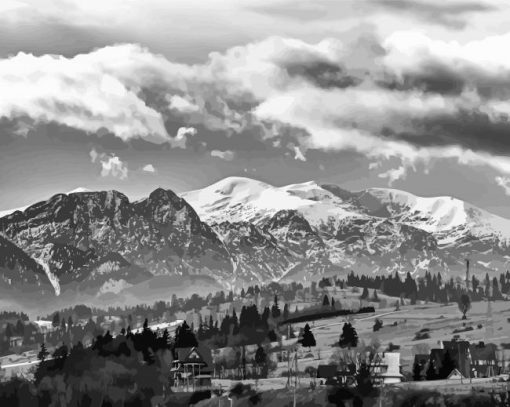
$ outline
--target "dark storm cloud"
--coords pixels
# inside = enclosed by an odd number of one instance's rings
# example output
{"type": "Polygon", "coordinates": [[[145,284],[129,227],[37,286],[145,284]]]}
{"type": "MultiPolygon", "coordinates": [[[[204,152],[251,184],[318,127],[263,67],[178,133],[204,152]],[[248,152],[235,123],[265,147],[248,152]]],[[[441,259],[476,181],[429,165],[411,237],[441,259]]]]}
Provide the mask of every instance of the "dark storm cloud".
{"type": "Polygon", "coordinates": [[[430,23],[443,25],[455,29],[461,29],[465,27],[468,21],[467,14],[475,12],[485,12],[494,11],[496,7],[476,1],[462,1],[458,2],[444,1],[439,2],[419,0],[371,0],[371,4],[386,10],[413,15],[430,23]]]}
{"type": "Polygon", "coordinates": [[[510,151],[510,121],[507,115],[501,115],[496,120],[484,112],[473,110],[462,110],[455,114],[447,115],[430,116],[420,120],[413,120],[414,130],[405,132],[398,132],[388,127],[382,129],[381,136],[385,138],[400,141],[405,141],[417,146],[424,147],[450,146],[457,145],[475,151],[483,151],[493,154],[501,154],[508,155],[510,151]]]}
{"type": "Polygon", "coordinates": [[[336,64],[320,61],[314,62],[307,64],[291,64],[285,67],[288,74],[292,77],[300,77],[322,88],[345,88],[358,85],[362,82],[361,78],[349,74],[346,69],[336,64]]]}
{"type": "Polygon", "coordinates": [[[445,95],[459,95],[466,90],[474,90],[484,99],[507,99],[510,95],[510,72],[502,69],[495,73],[484,71],[483,67],[459,61],[453,66],[450,61],[446,62],[435,59],[425,59],[408,70],[397,76],[390,72],[386,72],[382,77],[377,77],[376,81],[381,87],[400,91],[417,90],[445,95]]]}

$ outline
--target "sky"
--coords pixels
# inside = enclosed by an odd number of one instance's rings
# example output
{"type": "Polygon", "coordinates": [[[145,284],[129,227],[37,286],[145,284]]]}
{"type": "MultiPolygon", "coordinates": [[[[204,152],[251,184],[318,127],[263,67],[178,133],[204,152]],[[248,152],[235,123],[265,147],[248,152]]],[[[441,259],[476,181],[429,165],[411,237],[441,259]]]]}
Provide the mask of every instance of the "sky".
{"type": "Polygon", "coordinates": [[[392,187],[424,196],[448,195],[460,198],[500,215],[510,217],[510,101],[510,32],[508,26],[510,11],[503,0],[271,0],[87,0],[1,0],[0,11],[0,210],[23,206],[79,187],[94,190],[116,189],[137,200],[159,186],[179,192],[203,187],[227,176],[246,176],[277,185],[314,180],[356,190],[372,187],[392,187]]]}

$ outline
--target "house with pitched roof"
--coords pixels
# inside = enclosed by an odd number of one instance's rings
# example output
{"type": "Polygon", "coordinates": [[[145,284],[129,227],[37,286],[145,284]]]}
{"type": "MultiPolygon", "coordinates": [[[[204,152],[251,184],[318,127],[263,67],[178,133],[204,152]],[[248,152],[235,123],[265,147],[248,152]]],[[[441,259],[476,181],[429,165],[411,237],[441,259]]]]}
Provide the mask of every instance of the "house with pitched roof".
{"type": "Polygon", "coordinates": [[[170,382],[172,386],[177,388],[181,391],[190,391],[210,389],[213,370],[213,362],[211,349],[201,343],[198,346],[185,348],[176,348],[174,352],[174,359],[172,363],[170,382]]]}
{"type": "Polygon", "coordinates": [[[500,368],[497,361],[496,352],[497,348],[495,344],[487,344],[481,342],[470,346],[471,362],[471,369],[473,377],[490,377],[495,376],[500,373],[500,368]]]}

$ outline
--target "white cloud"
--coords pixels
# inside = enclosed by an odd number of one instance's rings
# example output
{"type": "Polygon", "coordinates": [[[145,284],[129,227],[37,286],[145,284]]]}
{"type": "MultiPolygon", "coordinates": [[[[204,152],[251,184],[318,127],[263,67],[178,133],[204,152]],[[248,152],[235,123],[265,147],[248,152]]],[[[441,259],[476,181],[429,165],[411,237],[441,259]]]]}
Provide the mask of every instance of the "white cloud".
{"type": "Polygon", "coordinates": [[[91,162],[94,163],[97,161],[101,164],[101,177],[107,177],[109,176],[123,180],[128,178],[128,168],[127,163],[123,162],[119,157],[114,154],[107,154],[103,152],[98,152],[93,148],[89,154],[91,158],[91,162]]]}
{"type": "Polygon", "coordinates": [[[142,169],[142,171],[150,173],[156,173],[156,171],[155,167],[151,164],[146,164],[142,169]]]}
{"type": "Polygon", "coordinates": [[[178,95],[172,95],[169,99],[169,108],[174,109],[182,113],[191,113],[198,112],[201,108],[189,100],[188,99],[178,95]]]}
{"type": "Polygon", "coordinates": [[[504,190],[505,194],[510,196],[510,177],[508,177],[496,176],[495,179],[496,184],[498,185],[504,190]]]}
{"type": "Polygon", "coordinates": [[[393,169],[388,170],[385,172],[381,173],[378,175],[380,178],[384,178],[388,179],[388,185],[391,186],[397,181],[405,178],[407,174],[406,168],[402,165],[398,167],[393,169]]]}
{"type": "Polygon", "coordinates": [[[102,170],[101,171],[101,176],[105,177],[110,176],[123,180],[128,177],[128,169],[126,164],[120,160],[118,156],[113,155],[101,159],[102,170]]]}
{"type": "Polygon", "coordinates": [[[232,161],[234,157],[234,155],[233,151],[228,150],[224,151],[218,150],[212,150],[210,154],[212,157],[216,157],[227,161],[232,161]]]}
{"type": "Polygon", "coordinates": [[[174,148],[182,148],[182,149],[186,148],[186,145],[188,137],[191,137],[197,134],[197,130],[195,128],[191,127],[183,127],[179,128],[175,137],[170,139],[170,145],[174,148]]]}
{"type": "Polygon", "coordinates": [[[453,118],[465,112],[484,112],[492,123],[503,123],[502,115],[510,113],[510,104],[503,101],[487,100],[472,89],[466,89],[458,94],[442,94],[414,89],[403,89],[379,85],[377,81],[387,74],[391,76],[421,68],[419,52],[461,68],[463,72],[473,71],[510,76],[510,63],[503,61],[503,52],[496,55],[491,51],[510,43],[510,34],[463,45],[431,40],[421,34],[407,35],[395,34],[382,43],[386,53],[373,51],[374,44],[353,46],[338,39],[326,39],[314,44],[302,40],[274,37],[229,49],[223,53],[213,52],[205,63],[191,65],[172,62],[137,45],[116,45],[70,58],[21,54],[0,60],[0,116],[11,118],[26,115],[37,121],[53,121],[90,132],[105,128],[125,140],[139,136],[155,142],[168,141],[173,148],[186,148],[188,138],[197,134],[197,127],[222,132],[232,138],[243,130],[260,129],[261,137],[277,148],[281,146],[279,129],[289,126],[306,130],[289,132],[295,147],[295,159],[306,159],[302,152],[310,148],[328,151],[352,150],[366,155],[375,162],[393,157],[401,158],[403,167],[381,174],[391,181],[405,175],[405,170],[417,162],[427,162],[434,158],[455,158],[462,164],[488,165],[510,175],[510,159],[461,146],[461,139],[454,139],[450,146],[435,146],[427,141],[427,120],[439,117],[453,118]],[[143,90],[155,88],[164,95],[165,107],[145,103],[143,90]],[[164,119],[183,120],[174,138],[165,131],[164,119]],[[405,139],[391,138],[395,134],[411,135],[405,139]],[[360,58],[350,58],[363,53],[363,64],[359,65],[360,58]],[[341,79],[352,80],[347,86],[341,79]],[[390,129],[390,136],[380,136],[390,129]]]}
{"type": "Polygon", "coordinates": [[[306,162],[306,158],[300,149],[299,146],[294,146],[294,150],[295,156],[294,154],[294,159],[297,160],[301,161],[306,162]]]}

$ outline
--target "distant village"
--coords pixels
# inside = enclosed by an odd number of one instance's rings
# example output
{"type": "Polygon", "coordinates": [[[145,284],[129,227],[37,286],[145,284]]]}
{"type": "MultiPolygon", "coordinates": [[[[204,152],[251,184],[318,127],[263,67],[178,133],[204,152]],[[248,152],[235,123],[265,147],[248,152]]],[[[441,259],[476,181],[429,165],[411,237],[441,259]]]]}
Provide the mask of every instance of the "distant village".
{"type": "MultiPolygon", "coordinates": [[[[442,381],[465,385],[485,379],[503,380],[510,370],[502,348],[492,343],[470,342],[458,334],[439,339],[436,347],[414,353],[412,363],[403,365],[399,345],[388,344],[386,348],[357,334],[356,321],[361,318],[371,321],[373,334],[386,328],[378,317],[380,310],[390,309],[389,313],[421,303],[439,301],[457,304],[459,321],[465,319],[471,307],[471,299],[480,300],[485,294],[489,300],[505,300],[509,291],[510,275],[479,282],[467,275],[465,281],[441,281],[439,276],[428,274],[417,282],[408,274],[403,280],[399,275],[373,278],[359,277],[351,273],[346,279],[324,278],[307,286],[298,283],[286,284],[273,283],[263,286],[250,286],[236,293],[221,291],[204,297],[197,295],[186,298],[171,297],[170,301],[132,307],[101,309],[80,305],[31,320],[25,314],[6,311],[0,314],[0,380],[6,381],[18,376],[32,379],[43,374],[40,366],[46,366],[44,373],[51,376],[55,366],[63,366],[76,347],[117,355],[116,347],[128,342],[143,355],[141,363],[150,365],[155,363],[157,353],[164,350],[165,357],[157,362],[164,365],[165,389],[174,393],[206,392],[210,396],[227,390],[232,383],[272,379],[285,388],[300,385],[313,390],[330,386],[358,389],[368,392],[388,386],[442,381]],[[328,355],[317,346],[317,337],[324,325],[323,320],[336,320],[336,338],[328,355]]],[[[416,332],[416,341],[429,337],[427,327],[416,332]]]]}

